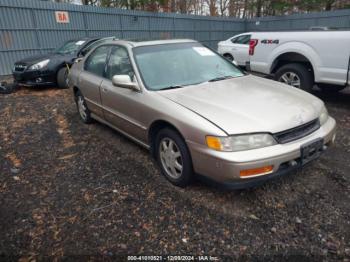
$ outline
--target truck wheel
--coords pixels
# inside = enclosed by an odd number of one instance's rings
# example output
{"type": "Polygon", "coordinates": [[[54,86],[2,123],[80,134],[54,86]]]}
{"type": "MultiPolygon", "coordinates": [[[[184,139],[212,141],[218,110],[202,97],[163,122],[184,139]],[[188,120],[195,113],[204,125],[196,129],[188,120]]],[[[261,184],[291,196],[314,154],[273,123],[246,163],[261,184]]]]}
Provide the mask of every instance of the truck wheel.
{"type": "Polygon", "coordinates": [[[230,54],[225,54],[223,55],[227,60],[232,61],[234,60],[233,56],[230,54]]]}
{"type": "Polygon", "coordinates": [[[155,146],[157,161],[161,169],[163,175],[173,184],[180,187],[185,187],[191,183],[193,175],[192,162],[189,151],[185,142],[179,134],[175,131],[166,127],[165,129],[160,130],[156,137],[156,141],[155,146]]]}
{"type": "Polygon", "coordinates": [[[314,84],[313,77],[312,73],[309,71],[307,67],[302,64],[296,63],[290,63],[292,64],[287,64],[279,68],[276,72],[274,78],[275,80],[292,86],[303,90],[309,92],[311,92],[314,84]]]}
{"type": "Polygon", "coordinates": [[[329,84],[322,84],[320,83],[316,85],[324,92],[333,93],[334,93],[338,92],[346,88],[346,86],[333,85],[329,84]]]}
{"type": "Polygon", "coordinates": [[[68,77],[68,71],[66,67],[63,67],[58,71],[57,76],[57,82],[58,86],[60,89],[64,89],[68,88],[68,81],[67,83],[68,77]]]}

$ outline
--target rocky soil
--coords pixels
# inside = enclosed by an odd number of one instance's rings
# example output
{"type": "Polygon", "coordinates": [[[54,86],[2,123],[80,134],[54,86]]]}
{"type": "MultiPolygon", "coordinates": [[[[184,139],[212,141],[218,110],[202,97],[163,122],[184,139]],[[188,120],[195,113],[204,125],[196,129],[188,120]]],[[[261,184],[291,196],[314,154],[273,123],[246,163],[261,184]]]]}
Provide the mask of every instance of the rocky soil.
{"type": "Polygon", "coordinates": [[[350,261],[350,91],[337,94],[315,93],[327,103],[330,114],[338,121],[338,132],[336,145],[328,150],[321,158],[300,171],[278,180],[269,182],[257,188],[238,191],[225,191],[197,182],[185,189],[176,188],[164,179],[147,151],[111,129],[101,124],[84,125],[79,119],[70,90],[23,88],[14,93],[0,96],[0,258],[31,258],[47,256],[80,258],[86,255],[97,258],[102,255],[113,259],[122,254],[173,255],[212,255],[224,259],[239,258],[243,260],[279,260],[283,259],[325,261],[331,260],[350,261]]]}

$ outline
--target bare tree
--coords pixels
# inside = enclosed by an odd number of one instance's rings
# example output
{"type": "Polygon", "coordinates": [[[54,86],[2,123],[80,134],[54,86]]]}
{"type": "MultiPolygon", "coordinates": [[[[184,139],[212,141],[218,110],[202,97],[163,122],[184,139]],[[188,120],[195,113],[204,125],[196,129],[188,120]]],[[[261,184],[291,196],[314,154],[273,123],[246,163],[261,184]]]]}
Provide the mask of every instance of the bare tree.
{"type": "Polygon", "coordinates": [[[217,16],[217,11],[216,0],[205,0],[205,1],[209,8],[209,15],[212,16],[217,16]]]}
{"type": "Polygon", "coordinates": [[[231,1],[228,0],[219,0],[220,15],[223,16],[225,15],[225,13],[229,6],[229,2],[231,1]]]}

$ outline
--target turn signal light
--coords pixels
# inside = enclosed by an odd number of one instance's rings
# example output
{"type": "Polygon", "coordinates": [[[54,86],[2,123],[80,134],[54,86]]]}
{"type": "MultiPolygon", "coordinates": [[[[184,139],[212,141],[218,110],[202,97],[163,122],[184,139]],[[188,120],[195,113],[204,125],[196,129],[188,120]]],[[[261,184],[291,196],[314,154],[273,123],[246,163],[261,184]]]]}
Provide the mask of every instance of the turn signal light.
{"type": "Polygon", "coordinates": [[[271,173],[272,173],[273,169],[273,165],[269,165],[271,166],[267,166],[251,169],[241,170],[240,173],[240,177],[243,178],[249,178],[257,176],[265,175],[271,173]]]}
{"type": "Polygon", "coordinates": [[[212,136],[207,136],[206,139],[207,144],[209,148],[211,148],[215,150],[221,150],[221,142],[219,138],[212,136]]]}

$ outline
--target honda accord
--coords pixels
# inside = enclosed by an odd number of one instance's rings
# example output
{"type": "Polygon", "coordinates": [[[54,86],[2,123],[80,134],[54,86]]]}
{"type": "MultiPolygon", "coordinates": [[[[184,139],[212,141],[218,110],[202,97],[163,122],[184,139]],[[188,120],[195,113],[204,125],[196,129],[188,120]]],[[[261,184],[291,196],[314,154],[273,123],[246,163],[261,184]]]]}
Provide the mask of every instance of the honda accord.
{"type": "Polygon", "coordinates": [[[193,40],[171,40],[136,42],[118,40],[105,43],[90,51],[84,58],[73,65],[69,78],[69,84],[73,89],[78,111],[83,123],[91,123],[93,119],[108,125],[148,149],[157,161],[164,176],[175,185],[183,187],[189,184],[196,175],[231,188],[244,188],[254,186],[266,180],[286,174],[305,165],[316,158],[334,142],[336,122],[328,113],[323,102],[312,95],[284,84],[246,74],[229,61],[203,45],[193,40]]]}

